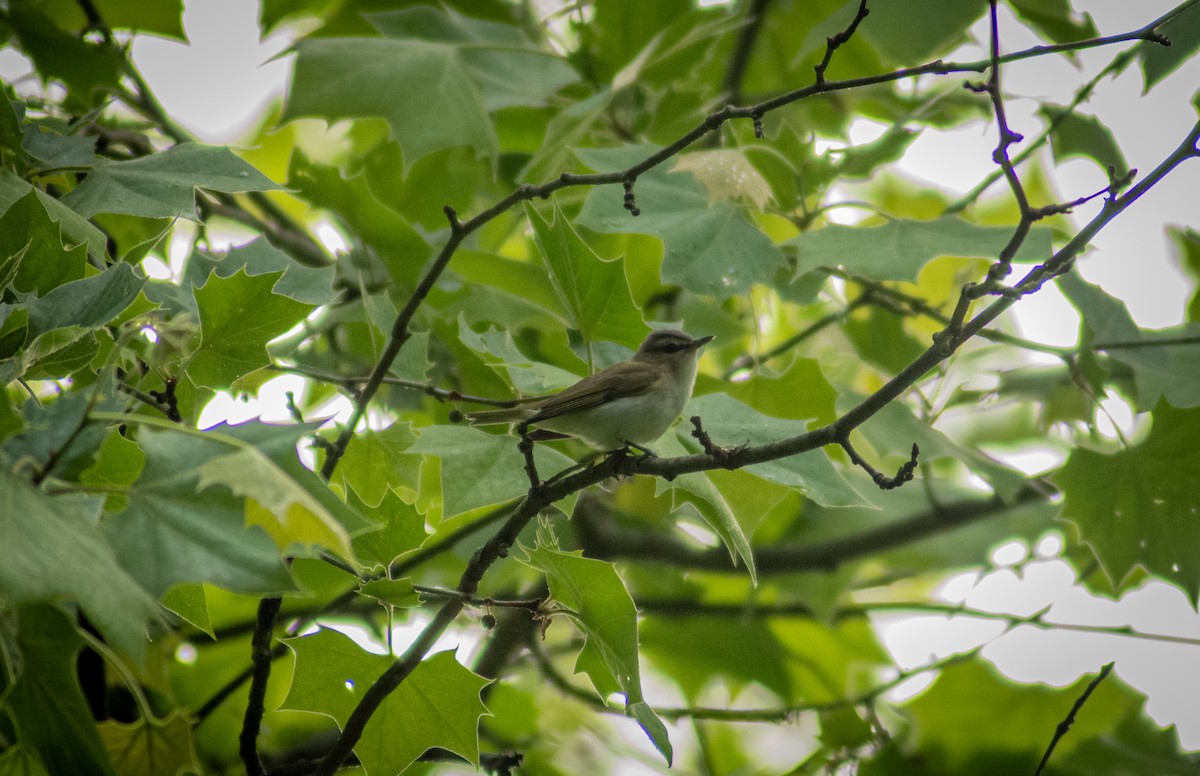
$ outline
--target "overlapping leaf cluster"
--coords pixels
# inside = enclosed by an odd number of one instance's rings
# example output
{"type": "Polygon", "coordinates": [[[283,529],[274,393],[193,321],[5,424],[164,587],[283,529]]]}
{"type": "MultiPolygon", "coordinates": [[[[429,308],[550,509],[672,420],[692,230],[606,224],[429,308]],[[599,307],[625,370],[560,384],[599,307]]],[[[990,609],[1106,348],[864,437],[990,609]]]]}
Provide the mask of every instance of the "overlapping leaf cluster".
{"type": "MultiPolygon", "coordinates": [[[[1082,317],[1079,347],[1059,350],[1019,338],[1003,317],[857,427],[846,441],[882,471],[894,471],[920,445],[919,481],[885,492],[836,445],[739,468],[612,480],[556,501],[470,596],[453,590],[477,550],[531,487],[513,438],[453,422],[481,404],[554,391],[629,354],[654,325],[712,335],[690,410],[717,444],[736,449],[780,441],[833,422],[906,368],[949,322],[964,283],[982,279],[1021,216],[1002,182],[962,200],[899,175],[892,165],[925,130],[991,122],[988,95],[961,88],[990,62],[930,67],[946,76],[831,87],[763,113],[761,138],[748,120],[707,127],[707,115],[808,87],[832,37],[856,20],[860,1],[738,3],[702,8],[689,0],[606,0],[557,8],[500,2],[261,2],[262,31],[287,28],[299,34],[287,99],[240,149],[200,144],[165,114],[126,54],[130,33],[182,38],[179,0],[11,0],[0,5],[0,44],[27,59],[30,78],[4,84],[0,108],[0,735],[0,772],[132,774],[310,772],[342,730],[357,727],[354,756],[366,774],[396,774],[420,759],[459,759],[501,772],[521,758],[528,773],[617,772],[651,748],[684,770],[825,773],[854,763],[859,774],[1030,772],[1080,691],[1010,683],[974,652],[926,667],[938,679],[915,702],[893,702],[886,691],[917,670],[899,671],[871,625],[872,607],[937,608],[936,587],[951,574],[985,568],[996,545],[1060,533],[1085,586],[1111,596],[1151,576],[1200,596],[1200,302],[1174,330],[1140,330],[1114,290],[1065,274],[1057,282],[1082,317]],[[430,618],[427,606],[449,598],[469,606],[362,726],[353,712],[430,618]],[[280,374],[300,378],[280,421],[196,426],[216,394],[252,397],[280,374]],[[559,178],[628,170],[698,127],[712,130],[632,181],[636,218],[616,185],[563,185],[547,200],[509,194],[559,178]],[[1121,398],[1149,429],[1115,441],[1096,432],[1103,397],[1121,398]],[[1050,442],[1064,462],[1042,479],[1026,476],[997,455],[1050,442]],[[356,404],[365,416],[328,479],[317,475],[340,431],[330,414],[356,404]],[[861,224],[832,224],[830,211],[848,192],[869,206],[861,224]],[[247,696],[254,628],[272,645],[256,659],[266,698],[247,696]],[[852,145],[848,128],[863,117],[886,127],[875,142],[852,145]],[[283,597],[279,622],[255,620],[259,597],[283,597]],[[788,724],[787,746],[758,746],[759,729],[788,724]],[[335,253],[315,238],[331,228],[345,241],[335,253]]],[[[828,61],[825,79],[868,79],[949,56],[985,15],[983,1],[877,3],[828,61]]],[[[1197,765],[1143,715],[1143,696],[1114,679],[1103,685],[1055,756],[1056,774],[1190,773],[1197,765]]],[[[1129,168],[1110,132],[1078,105],[1103,80],[1041,108],[1044,127],[1020,127],[1034,153],[1017,168],[1035,206],[1087,195],[1048,185],[1058,160],[1084,156],[1121,178],[1129,168]]],[[[1151,90],[1200,46],[1198,3],[1157,29],[1173,46],[1142,40],[1113,48],[1114,71],[1138,63],[1151,90]]],[[[1111,35],[1065,3],[1013,1],[1015,20],[1050,45],[1111,35]]],[[[1078,229],[1061,212],[1035,225],[1014,256],[1018,270],[1046,262],[1078,229]]],[[[537,448],[536,466],[546,478],[589,453],[571,441],[537,448]]],[[[654,446],[662,458],[701,452],[686,419],[654,446]]],[[[1200,277],[1200,237],[1190,227],[1172,230],[1186,271],[1200,277]]]]}

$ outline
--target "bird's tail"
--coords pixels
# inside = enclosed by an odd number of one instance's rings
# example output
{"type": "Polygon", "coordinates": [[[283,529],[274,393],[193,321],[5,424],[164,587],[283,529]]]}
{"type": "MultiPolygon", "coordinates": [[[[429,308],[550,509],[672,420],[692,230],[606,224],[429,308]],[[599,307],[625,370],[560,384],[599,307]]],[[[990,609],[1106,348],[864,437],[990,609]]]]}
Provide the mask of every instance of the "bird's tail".
{"type": "Polygon", "coordinates": [[[517,423],[530,417],[532,413],[529,408],[518,407],[514,408],[464,413],[470,425],[490,425],[504,423],[517,423]]]}

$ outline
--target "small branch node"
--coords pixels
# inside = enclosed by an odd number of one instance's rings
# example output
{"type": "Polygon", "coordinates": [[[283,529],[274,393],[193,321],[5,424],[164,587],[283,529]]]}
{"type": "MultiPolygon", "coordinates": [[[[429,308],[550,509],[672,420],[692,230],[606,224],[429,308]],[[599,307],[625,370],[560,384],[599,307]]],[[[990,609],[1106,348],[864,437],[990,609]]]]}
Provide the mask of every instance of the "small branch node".
{"type": "Polygon", "coordinates": [[[627,178],[623,181],[624,197],[624,201],[623,205],[625,209],[629,211],[631,215],[636,217],[640,214],[640,210],[636,205],[634,190],[634,185],[637,178],[627,178]]]}
{"type": "Polygon", "coordinates": [[[731,448],[720,446],[714,443],[709,434],[703,429],[701,417],[697,415],[689,417],[693,427],[691,435],[699,441],[706,454],[725,469],[734,470],[737,466],[734,459],[744,449],[745,445],[731,448]]]}
{"type": "Polygon", "coordinates": [[[458,217],[456,210],[450,205],[445,205],[443,210],[449,222],[452,232],[458,232],[462,230],[462,225],[458,217]]]}
{"type": "Polygon", "coordinates": [[[831,61],[835,51],[850,40],[859,25],[868,15],[867,0],[861,0],[854,18],[845,29],[834,35],[826,38],[826,51],[821,61],[814,67],[815,77],[814,85],[821,86],[826,83],[825,72],[831,61]]]}
{"type": "Polygon", "coordinates": [[[517,446],[524,459],[524,469],[529,479],[532,490],[536,490],[543,486],[537,471],[534,456],[534,443],[529,434],[528,422],[521,422],[516,429],[521,439],[517,446]]]}
{"type": "Polygon", "coordinates": [[[756,139],[764,139],[765,137],[764,129],[762,121],[762,113],[757,111],[751,114],[751,117],[753,124],[754,135],[756,139]]]}

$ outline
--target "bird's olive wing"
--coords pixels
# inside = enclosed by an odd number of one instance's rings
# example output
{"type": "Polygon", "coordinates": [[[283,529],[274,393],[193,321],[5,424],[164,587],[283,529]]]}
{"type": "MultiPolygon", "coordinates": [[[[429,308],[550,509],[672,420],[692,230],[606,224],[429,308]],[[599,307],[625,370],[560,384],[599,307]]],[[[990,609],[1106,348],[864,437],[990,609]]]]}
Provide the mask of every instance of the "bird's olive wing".
{"type": "Polygon", "coordinates": [[[636,396],[649,391],[662,376],[661,371],[652,366],[634,361],[621,363],[587,377],[544,402],[529,422],[534,423],[563,415],[588,409],[620,397],[636,396]]]}

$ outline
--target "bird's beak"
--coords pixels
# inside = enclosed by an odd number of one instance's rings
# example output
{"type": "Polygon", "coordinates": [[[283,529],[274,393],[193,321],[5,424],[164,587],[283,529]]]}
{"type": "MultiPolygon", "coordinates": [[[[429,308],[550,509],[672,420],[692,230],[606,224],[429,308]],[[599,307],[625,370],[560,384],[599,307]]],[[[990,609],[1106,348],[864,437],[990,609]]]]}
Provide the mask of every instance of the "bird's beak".
{"type": "Polygon", "coordinates": [[[692,350],[697,350],[701,347],[714,339],[714,335],[710,335],[708,336],[696,339],[690,346],[692,350]]]}

